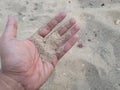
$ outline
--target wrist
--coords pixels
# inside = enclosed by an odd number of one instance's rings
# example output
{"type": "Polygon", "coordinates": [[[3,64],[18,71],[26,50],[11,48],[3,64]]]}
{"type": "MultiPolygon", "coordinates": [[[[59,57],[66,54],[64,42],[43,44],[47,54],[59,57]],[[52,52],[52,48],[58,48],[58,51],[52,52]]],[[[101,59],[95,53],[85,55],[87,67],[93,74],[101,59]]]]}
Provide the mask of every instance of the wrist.
{"type": "Polygon", "coordinates": [[[0,88],[3,90],[24,90],[24,89],[21,84],[9,77],[1,72],[0,73],[0,88]]]}

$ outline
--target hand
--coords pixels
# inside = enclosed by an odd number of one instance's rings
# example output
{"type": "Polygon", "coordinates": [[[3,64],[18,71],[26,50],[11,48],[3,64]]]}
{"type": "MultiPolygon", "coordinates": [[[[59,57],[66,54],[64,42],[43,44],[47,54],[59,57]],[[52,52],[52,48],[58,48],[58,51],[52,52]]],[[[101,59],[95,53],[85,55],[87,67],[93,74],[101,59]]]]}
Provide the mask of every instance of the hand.
{"type": "MultiPolygon", "coordinates": [[[[74,23],[76,23],[74,19],[70,19],[68,23],[66,25],[55,32],[56,33],[61,37],[63,37],[64,35],[65,39],[63,41],[62,38],[58,44],[57,42],[57,48],[52,47],[52,48],[49,49],[54,51],[54,55],[49,63],[48,61],[47,61],[40,57],[43,55],[41,55],[42,51],[39,51],[43,49],[44,49],[44,54],[48,55],[47,54],[43,46],[42,49],[37,50],[39,49],[38,48],[37,44],[33,41],[35,40],[35,35],[39,36],[40,37],[36,39],[40,39],[40,41],[43,41],[43,44],[47,46],[49,43],[47,44],[45,41],[44,43],[44,38],[47,37],[48,33],[50,33],[58,23],[59,23],[66,17],[66,13],[64,13],[62,12],[48,23],[45,27],[42,28],[42,32],[41,30],[39,30],[32,36],[25,40],[19,40],[16,38],[17,30],[17,24],[14,18],[15,17],[10,16],[5,30],[3,34],[0,39],[0,52],[2,67],[2,72],[6,75],[10,77],[20,83],[25,89],[26,90],[35,90],[37,89],[44,84],[45,80],[46,81],[53,71],[56,65],[59,60],[76,42],[78,38],[77,34],[75,33],[79,30],[79,26],[74,23]],[[66,35],[65,34],[68,30],[72,33],[66,35]],[[58,54],[57,51],[57,50],[62,47],[64,48],[60,50],[58,54]],[[71,27],[71,31],[70,29],[71,27]]],[[[42,46],[43,45],[39,44],[40,45],[42,46]]],[[[51,53],[50,50],[49,53],[51,53]]],[[[50,34],[49,37],[51,36],[50,34]]],[[[52,38],[54,38],[53,36],[52,38]]],[[[45,40],[47,40],[46,38],[45,40]]]]}

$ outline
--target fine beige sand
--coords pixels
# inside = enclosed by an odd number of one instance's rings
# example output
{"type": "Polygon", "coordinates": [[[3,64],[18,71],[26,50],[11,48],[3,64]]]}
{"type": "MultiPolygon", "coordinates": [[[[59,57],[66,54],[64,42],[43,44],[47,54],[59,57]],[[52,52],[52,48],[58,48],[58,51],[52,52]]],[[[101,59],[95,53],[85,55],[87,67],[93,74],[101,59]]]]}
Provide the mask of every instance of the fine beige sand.
{"type": "Polygon", "coordinates": [[[14,15],[18,22],[18,29],[19,27],[18,34],[18,38],[23,39],[24,39],[32,35],[38,28],[42,26],[58,13],[62,11],[66,11],[68,13],[68,17],[60,24],[63,25],[69,18],[74,17],[77,21],[80,24],[81,28],[80,32],[78,32],[79,36],[79,40],[76,44],[61,60],[58,64],[54,72],[47,82],[43,85],[40,90],[120,90],[120,0],[0,0],[0,33],[1,35],[3,31],[7,20],[8,15],[14,15]]]}

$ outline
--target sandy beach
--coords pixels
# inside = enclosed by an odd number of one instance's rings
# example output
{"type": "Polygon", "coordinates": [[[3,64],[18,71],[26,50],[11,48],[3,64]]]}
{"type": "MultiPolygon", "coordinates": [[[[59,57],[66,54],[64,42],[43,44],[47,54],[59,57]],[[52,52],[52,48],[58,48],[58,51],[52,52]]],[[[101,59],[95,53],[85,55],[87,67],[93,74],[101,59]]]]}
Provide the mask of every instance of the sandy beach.
{"type": "Polygon", "coordinates": [[[68,17],[60,24],[62,25],[69,19],[72,17],[76,19],[78,23],[81,27],[81,29],[78,33],[79,35],[79,39],[78,41],[70,51],[61,59],[56,68],[54,72],[46,83],[42,86],[40,90],[120,90],[120,0],[0,0],[0,36],[4,30],[7,21],[8,15],[14,15],[18,23],[18,38],[20,39],[24,39],[28,37],[38,30],[41,26],[45,24],[57,14],[62,11],[68,12],[68,17]]]}

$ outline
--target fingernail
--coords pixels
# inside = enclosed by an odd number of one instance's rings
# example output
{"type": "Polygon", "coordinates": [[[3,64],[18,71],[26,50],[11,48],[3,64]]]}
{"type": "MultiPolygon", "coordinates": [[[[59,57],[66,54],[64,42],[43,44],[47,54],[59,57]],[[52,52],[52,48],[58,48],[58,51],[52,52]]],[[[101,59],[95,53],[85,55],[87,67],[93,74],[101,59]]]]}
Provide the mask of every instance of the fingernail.
{"type": "Polygon", "coordinates": [[[77,34],[74,36],[77,38],[80,36],[77,34]]]}
{"type": "Polygon", "coordinates": [[[70,22],[72,24],[76,23],[76,21],[73,17],[72,19],[71,17],[70,22]]]}
{"type": "Polygon", "coordinates": [[[75,29],[80,29],[80,26],[77,24],[75,27],[75,29]]]}
{"type": "Polygon", "coordinates": [[[8,18],[10,20],[14,18],[13,16],[9,15],[8,18]]]}
{"type": "Polygon", "coordinates": [[[66,16],[68,14],[65,12],[61,12],[60,15],[62,16],[66,16]]]}

